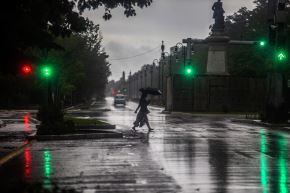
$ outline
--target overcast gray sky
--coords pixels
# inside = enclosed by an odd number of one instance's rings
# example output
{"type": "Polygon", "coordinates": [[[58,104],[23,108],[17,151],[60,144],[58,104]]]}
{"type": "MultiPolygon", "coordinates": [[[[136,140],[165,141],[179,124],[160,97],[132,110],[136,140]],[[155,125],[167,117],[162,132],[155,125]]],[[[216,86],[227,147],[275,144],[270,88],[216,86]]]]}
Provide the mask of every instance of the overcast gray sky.
{"type": "MultiPolygon", "coordinates": [[[[110,79],[118,80],[121,77],[122,71],[126,71],[126,77],[131,70],[133,73],[139,70],[142,65],[147,64],[151,64],[155,58],[160,59],[160,49],[161,41],[164,40],[166,49],[168,52],[170,47],[188,37],[195,38],[206,38],[209,33],[209,25],[213,23],[211,7],[215,0],[153,0],[153,4],[149,7],[144,9],[137,9],[137,16],[128,18],[123,13],[123,9],[119,8],[112,11],[113,16],[111,20],[105,21],[101,18],[105,10],[102,9],[86,12],[84,16],[87,16],[97,24],[100,24],[101,30],[103,37],[103,45],[106,51],[110,56],[109,61],[112,65],[111,66],[112,75],[110,79]],[[153,51],[139,57],[123,60],[113,60],[115,59],[124,58],[137,55],[153,49],[159,47],[153,51]]],[[[223,0],[224,3],[225,15],[230,15],[243,6],[253,10],[253,0],[223,0]]]]}

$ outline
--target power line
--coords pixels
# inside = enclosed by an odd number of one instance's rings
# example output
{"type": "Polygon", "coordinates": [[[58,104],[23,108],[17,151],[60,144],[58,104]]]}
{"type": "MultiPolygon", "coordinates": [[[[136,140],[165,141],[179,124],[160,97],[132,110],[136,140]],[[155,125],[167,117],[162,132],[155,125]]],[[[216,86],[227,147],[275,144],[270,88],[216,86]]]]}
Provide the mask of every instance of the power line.
{"type": "Polygon", "coordinates": [[[160,48],[160,45],[158,45],[158,46],[154,48],[143,53],[138,54],[133,56],[121,58],[111,59],[108,60],[115,60],[113,61],[120,60],[125,60],[137,57],[147,54],[154,51],[159,48],[160,48]]]}

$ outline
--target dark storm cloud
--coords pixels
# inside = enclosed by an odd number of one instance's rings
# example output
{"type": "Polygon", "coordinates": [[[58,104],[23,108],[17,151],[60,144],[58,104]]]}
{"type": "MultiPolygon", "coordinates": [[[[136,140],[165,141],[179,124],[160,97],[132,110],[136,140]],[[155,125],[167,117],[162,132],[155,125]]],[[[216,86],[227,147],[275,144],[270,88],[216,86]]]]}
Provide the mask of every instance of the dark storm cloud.
{"type": "MultiPolygon", "coordinates": [[[[137,17],[127,18],[123,15],[123,10],[120,8],[112,11],[113,17],[110,21],[103,21],[102,18],[103,10],[99,9],[99,10],[86,13],[86,15],[96,23],[100,24],[104,40],[103,43],[106,50],[110,56],[110,59],[127,57],[142,53],[155,47],[160,44],[164,39],[168,52],[168,48],[188,37],[197,38],[204,38],[208,36],[209,32],[209,26],[213,23],[211,7],[214,1],[212,0],[154,0],[151,6],[142,10],[137,9],[137,17]]],[[[122,73],[123,70],[127,72],[131,71],[134,72],[138,70],[143,64],[152,63],[153,59],[160,57],[160,51],[156,50],[156,51],[139,57],[121,61],[111,60],[112,68],[112,79],[118,79],[122,73]]],[[[252,0],[223,0],[226,13],[227,16],[233,13],[243,6],[253,9],[252,0]]]]}

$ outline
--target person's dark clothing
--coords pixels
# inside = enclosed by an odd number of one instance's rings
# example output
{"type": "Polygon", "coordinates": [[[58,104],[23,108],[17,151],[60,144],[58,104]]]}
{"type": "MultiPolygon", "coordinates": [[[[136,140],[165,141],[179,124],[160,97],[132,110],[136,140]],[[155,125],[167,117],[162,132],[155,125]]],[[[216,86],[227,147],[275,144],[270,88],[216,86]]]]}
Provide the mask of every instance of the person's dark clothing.
{"type": "Polygon", "coordinates": [[[149,113],[148,106],[150,102],[149,100],[146,100],[146,98],[141,98],[139,102],[140,108],[140,112],[147,113],[149,113]]]}
{"type": "MultiPolygon", "coordinates": [[[[134,124],[134,128],[137,127],[141,127],[146,123],[148,126],[149,124],[147,114],[151,112],[148,110],[148,106],[150,102],[149,100],[146,100],[146,97],[141,97],[140,102],[139,100],[139,105],[137,109],[140,107],[140,109],[137,115],[135,122],[132,124],[134,124]]],[[[137,110],[136,111],[137,113],[137,110]]]]}
{"type": "Polygon", "coordinates": [[[134,127],[142,127],[147,121],[148,123],[148,119],[147,114],[148,113],[144,112],[139,111],[136,118],[135,122],[133,123],[134,125],[134,127]]]}

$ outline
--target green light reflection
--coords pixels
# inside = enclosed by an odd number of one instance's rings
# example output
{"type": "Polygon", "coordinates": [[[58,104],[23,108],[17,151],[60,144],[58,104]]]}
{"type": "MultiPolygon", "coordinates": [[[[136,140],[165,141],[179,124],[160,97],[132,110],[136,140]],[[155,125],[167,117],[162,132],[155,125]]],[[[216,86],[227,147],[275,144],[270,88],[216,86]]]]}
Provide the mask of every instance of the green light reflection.
{"type": "Polygon", "coordinates": [[[46,150],[43,153],[43,157],[44,165],[43,163],[44,171],[44,179],[43,183],[45,188],[51,188],[51,183],[50,179],[52,170],[51,167],[51,155],[50,151],[46,150]]]}
{"type": "Polygon", "coordinates": [[[267,161],[266,157],[267,147],[267,142],[266,135],[264,130],[261,130],[260,133],[260,140],[261,138],[260,145],[260,149],[261,153],[260,158],[260,168],[261,182],[263,193],[267,193],[268,187],[267,188],[268,183],[267,176],[267,161]]]}
{"type": "Polygon", "coordinates": [[[262,192],[265,193],[271,192],[284,193],[288,193],[287,180],[288,170],[286,157],[287,159],[287,142],[285,138],[282,134],[278,134],[273,140],[274,144],[276,144],[276,148],[272,149],[267,150],[267,136],[265,130],[261,130],[260,133],[260,152],[261,150],[260,159],[260,181],[262,188],[262,192]],[[278,180],[274,179],[270,180],[272,176],[268,176],[268,166],[266,153],[271,150],[273,151],[275,150],[274,154],[276,159],[274,160],[275,166],[270,168],[276,170],[276,167],[278,167],[278,180]],[[279,183],[277,185],[271,186],[275,189],[270,191],[269,187],[269,183],[270,181],[275,183],[275,182],[279,183]],[[278,188],[279,190],[276,189],[278,188]]]}
{"type": "Polygon", "coordinates": [[[280,193],[288,193],[287,182],[287,171],[286,154],[285,156],[287,142],[286,141],[284,137],[284,136],[281,135],[278,142],[279,146],[279,161],[278,159],[279,165],[279,185],[280,193]]]}

